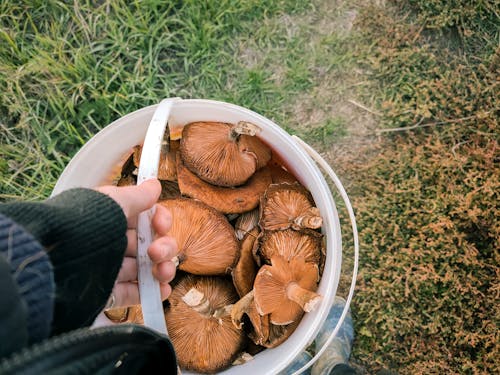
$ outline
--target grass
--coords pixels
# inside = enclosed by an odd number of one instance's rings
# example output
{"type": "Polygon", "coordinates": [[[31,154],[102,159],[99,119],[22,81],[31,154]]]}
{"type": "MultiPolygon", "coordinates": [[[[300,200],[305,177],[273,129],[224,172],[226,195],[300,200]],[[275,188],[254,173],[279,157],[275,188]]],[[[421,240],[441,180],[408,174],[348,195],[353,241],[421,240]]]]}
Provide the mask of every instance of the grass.
{"type": "MultiPolygon", "coordinates": [[[[498,139],[500,50],[498,45],[499,15],[494,1],[399,1],[375,6],[372,2],[267,0],[179,1],[121,1],[92,2],[36,1],[0,2],[0,200],[46,198],[69,159],[91,136],[118,117],[167,97],[204,98],[228,101],[253,109],[296,134],[320,151],[344,181],[356,211],[362,250],[357,292],[353,305],[357,333],[352,360],[366,374],[387,368],[403,373],[492,373],[499,368],[498,254],[500,233],[498,205],[499,177],[498,139]]],[[[351,240],[346,234],[346,251],[350,250],[351,240]]]]}

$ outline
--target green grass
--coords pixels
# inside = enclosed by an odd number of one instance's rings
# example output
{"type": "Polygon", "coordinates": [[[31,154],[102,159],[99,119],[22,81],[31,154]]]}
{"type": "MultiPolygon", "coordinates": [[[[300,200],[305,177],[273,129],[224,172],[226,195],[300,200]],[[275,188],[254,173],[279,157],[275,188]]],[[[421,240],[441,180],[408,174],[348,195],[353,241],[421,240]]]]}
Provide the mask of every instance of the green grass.
{"type": "Polygon", "coordinates": [[[238,45],[250,36],[254,40],[273,38],[269,43],[279,43],[279,29],[273,31],[259,26],[284,12],[294,15],[308,8],[295,2],[276,0],[263,5],[260,1],[202,2],[109,1],[99,5],[83,2],[67,3],[55,1],[41,2],[2,2],[0,6],[0,87],[2,94],[0,109],[2,132],[0,156],[9,162],[2,169],[0,198],[41,198],[48,195],[56,179],[69,159],[95,132],[124,114],[157,102],[163,97],[206,98],[230,101],[249,107],[272,118],[283,119],[283,110],[278,105],[294,94],[289,89],[299,76],[301,87],[307,81],[304,65],[292,58],[283,82],[276,82],[267,70],[265,65],[250,67],[239,54],[238,45]]]}
{"type": "MultiPolygon", "coordinates": [[[[499,366],[498,254],[500,233],[498,205],[500,92],[498,82],[500,67],[499,32],[500,20],[495,1],[396,1],[379,8],[370,2],[273,0],[141,1],[0,1],[0,200],[47,198],[65,164],[92,135],[117,118],[167,97],[206,98],[227,101],[255,110],[302,138],[323,154],[345,183],[356,211],[362,249],[357,292],[353,304],[356,335],[352,361],[368,374],[386,368],[405,373],[493,373],[499,366]],[[372,132],[365,137],[356,136],[360,129],[372,132]]],[[[352,251],[352,242],[344,225],[346,251],[352,251]]]]}

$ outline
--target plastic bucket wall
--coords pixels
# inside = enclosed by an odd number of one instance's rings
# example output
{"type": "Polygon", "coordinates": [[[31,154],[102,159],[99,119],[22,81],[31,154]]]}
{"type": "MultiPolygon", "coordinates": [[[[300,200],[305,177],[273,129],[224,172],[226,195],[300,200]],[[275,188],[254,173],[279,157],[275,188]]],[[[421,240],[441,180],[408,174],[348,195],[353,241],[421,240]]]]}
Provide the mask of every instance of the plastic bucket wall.
{"type": "MultiPolygon", "coordinates": [[[[268,119],[250,110],[228,103],[197,99],[177,101],[173,106],[169,120],[170,125],[181,126],[194,121],[217,121],[235,123],[239,121],[249,121],[259,126],[263,130],[258,136],[272,148],[274,153],[278,154],[288,168],[311,193],[323,219],[323,232],[326,238],[326,262],[318,291],[324,298],[315,311],[305,314],[301,322],[293,334],[282,344],[275,348],[266,350],[256,355],[254,359],[243,365],[233,366],[220,374],[274,374],[286,368],[300,352],[304,350],[314,339],[325,320],[336,293],[339,280],[342,258],[342,250],[340,226],[338,215],[330,190],[320,170],[310,157],[287,132],[268,119]]],[[[81,148],[64,170],[53,191],[53,195],[73,187],[95,187],[103,184],[126,153],[135,145],[143,142],[149,123],[156,108],[155,104],[122,117],[103,129],[81,148]]]]}

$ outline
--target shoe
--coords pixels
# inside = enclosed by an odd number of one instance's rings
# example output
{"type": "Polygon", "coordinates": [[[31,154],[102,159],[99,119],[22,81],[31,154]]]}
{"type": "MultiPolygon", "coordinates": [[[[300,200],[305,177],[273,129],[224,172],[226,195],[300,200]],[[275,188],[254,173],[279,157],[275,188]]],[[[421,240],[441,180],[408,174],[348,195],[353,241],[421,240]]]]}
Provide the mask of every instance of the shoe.
{"type": "MultiPolygon", "coordinates": [[[[350,356],[354,337],[353,321],[350,310],[349,310],[337,334],[317,361],[312,365],[311,375],[329,375],[334,367],[338,364],[347,364],[350,356]]],[[[344,298],[336,296],[328,316],[325,322],[319,332],[315,340],[315,349],[317,353],[324,345],[337,325],[346,303],[344,298]]]]}

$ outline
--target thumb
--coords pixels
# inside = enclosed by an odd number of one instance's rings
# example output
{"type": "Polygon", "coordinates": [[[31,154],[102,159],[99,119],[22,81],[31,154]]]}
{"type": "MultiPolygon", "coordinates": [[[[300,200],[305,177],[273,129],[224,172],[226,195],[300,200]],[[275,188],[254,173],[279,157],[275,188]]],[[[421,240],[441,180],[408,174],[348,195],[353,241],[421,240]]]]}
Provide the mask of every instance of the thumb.
{"type": "Polygon", "coordinates": [[[135,227],[135,219],[139,213],[152,207],[157,201],[161,193],[161,183],[156,179],[149,179],[137,186],[126,186],[122,187],[108,186],[104,186],[97,189],[100,192],[108,195],[118,203],[122,208],[129,224],[129,227],[135,227]]]}
{"type": "Polygon", "coordinates": [[[137,216],[141,212],[146,210],[152,207],[158,200],[160,196],[161,192],[161,186],[160,182],[156,179],[150,179],[145,181],[139,185],[135,186],[131,186],[130,196],[126,198],[129,200],[126,204],[128,209],[124,210],[127,218],[131,218],[137,216]]]}

